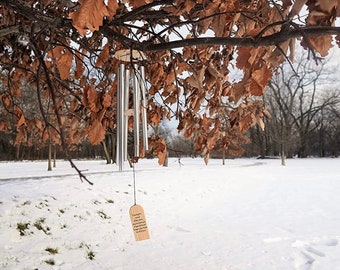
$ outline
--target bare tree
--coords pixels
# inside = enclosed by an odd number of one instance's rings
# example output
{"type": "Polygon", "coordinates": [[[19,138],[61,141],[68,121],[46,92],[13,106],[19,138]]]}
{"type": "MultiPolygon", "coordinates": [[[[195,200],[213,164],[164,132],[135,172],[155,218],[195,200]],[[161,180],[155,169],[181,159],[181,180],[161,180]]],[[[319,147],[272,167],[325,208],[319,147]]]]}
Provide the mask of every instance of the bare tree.
{"type": "Polygon", "coordinates": [[[273,77],[268,86],[267,94],[265,94],[266,102],[272,116],[267,126],[271,131],[272,140],[278,142],[281,146],[281,152],[282,162],[284,165],[284,155],[292,156],[294,150],[299,157],[307,157],[308,153],[308,140],[309,136],[322,122],[316,119],[325,109],[338,103],[339,101],[339,93],[330,89],[322,89],[326,79],[331,80],[331,73],[326,67],[324,62],[317,65],[308,61],[307,56],[303,53],[293,66],[286,64],[281,65],[277,71],[277,75],[273,77]]]}

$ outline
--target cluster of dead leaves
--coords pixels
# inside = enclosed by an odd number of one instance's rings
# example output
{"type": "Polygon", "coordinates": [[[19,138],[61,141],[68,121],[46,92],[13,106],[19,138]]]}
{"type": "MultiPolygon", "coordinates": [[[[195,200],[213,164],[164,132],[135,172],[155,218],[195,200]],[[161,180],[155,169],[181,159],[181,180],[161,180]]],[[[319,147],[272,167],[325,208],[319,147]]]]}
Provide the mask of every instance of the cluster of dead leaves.
{"type": "MultiPolygon", "coordinates": [[[[336,17],[340,15],[340,0],[324,1],[318,0],[320,1],[307,1],[306,4],[309,10],[309,14],[307,20],[307,24],[313,26],[334,26],[336,17]]],[[[333,46],[332,43],[333,38],[329,34],[324,36],[320,36],[309,38],[309,40],[304,39],[302,42],[303,46],[308,47],[308,42],[310,42],[311,46],[323,57],[327,55],[330,48],[333,46]]]]}

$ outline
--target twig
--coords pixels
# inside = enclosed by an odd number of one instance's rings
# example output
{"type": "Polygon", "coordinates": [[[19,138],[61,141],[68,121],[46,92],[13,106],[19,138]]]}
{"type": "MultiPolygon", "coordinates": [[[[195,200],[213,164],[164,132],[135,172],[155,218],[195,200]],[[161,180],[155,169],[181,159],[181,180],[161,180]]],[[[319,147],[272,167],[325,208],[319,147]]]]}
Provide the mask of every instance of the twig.
{"type": "Polygon", "coordinates": [[[76,170],[79,176],[81,181],[86,181],[88,184],[93,185],[93,183],[89,180],[87,178],[82,172],[74,163],[69,154],[66,141],[65,138],[64,132],[62,126],[62,122],[60,114],[58,110],[58,109],[55,90],[49,75],[48,69],[44,60],[44,56],[39,52],[38,47],[35,41],[35,37],[32,36],[31,39],[32,44],[32,48],[36,56],[39,60],[45,74],[46,78],[46,80],[51,97],[54,109],[54,112],[57,118],[57,121],[59,129],[59,134],[61,142],[62,149],[64,150],[66,158],[70,163],[72,167],[76,170]]]}

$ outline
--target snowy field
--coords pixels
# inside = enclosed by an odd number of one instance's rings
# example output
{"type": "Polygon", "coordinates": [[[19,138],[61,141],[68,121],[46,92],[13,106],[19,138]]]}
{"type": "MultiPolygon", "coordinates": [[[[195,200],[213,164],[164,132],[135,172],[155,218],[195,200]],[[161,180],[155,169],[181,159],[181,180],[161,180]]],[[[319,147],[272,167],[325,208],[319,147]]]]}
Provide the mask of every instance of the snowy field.
{"type": "Polygon", "coordinates": [[[257,269],[262,270],[340,270],[340,159],[323,159],[287,160],[287,166],[280,166],[280,160],[236,159],[227,161],[223,167],[221,160],[210,160],[209,165],[205,167],[203,159],[181,159],[181,167],[177,159],[169,159],[169,168],[157,166],[157,160],[142,160],[136,165],[137,203],[144,208],[151,238],[145,241],[135,242],[129,216],[129,209],[133,204],[133,172],[129,168],[119,173],[114,165],[107,165],[101,160],[76,162],[94,184],[82,183],[66,161],[57,161],[57,168],[47,173],[47,162],[0,163],[0,269],[51,269],[170,270],[237,270],[257,269]]]}

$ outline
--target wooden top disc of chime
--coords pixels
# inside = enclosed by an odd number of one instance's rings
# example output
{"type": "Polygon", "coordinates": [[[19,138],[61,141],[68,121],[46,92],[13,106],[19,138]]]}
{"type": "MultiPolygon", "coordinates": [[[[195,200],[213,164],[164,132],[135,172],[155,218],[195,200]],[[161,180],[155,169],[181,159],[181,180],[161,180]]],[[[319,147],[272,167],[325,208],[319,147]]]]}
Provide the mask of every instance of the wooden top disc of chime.
{"type": "Polygon", "coordinates": [[[137,50],[123,49],[121,50],[117,50],[119,51],[115,52],[114,57],[121,61],[126,62],[137,62],[147,58],[143,52],[137,50]]]}

